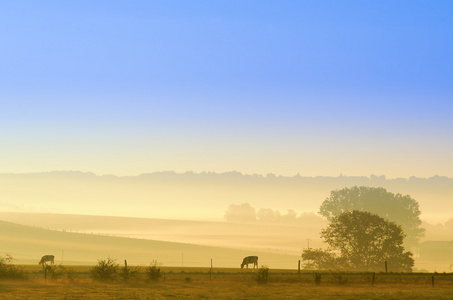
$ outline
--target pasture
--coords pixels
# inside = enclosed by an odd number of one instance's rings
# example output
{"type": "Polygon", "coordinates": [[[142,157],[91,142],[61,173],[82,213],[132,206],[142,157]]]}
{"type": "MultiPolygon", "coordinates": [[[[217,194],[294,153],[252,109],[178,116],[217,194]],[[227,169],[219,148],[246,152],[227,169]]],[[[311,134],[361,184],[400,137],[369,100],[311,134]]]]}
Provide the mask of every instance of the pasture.
{"type": "Polygon", "coordinates": [[[259,283],[257,279],[263,269],[216,268],[160,267],[162,275],[158,281],[148,281],[145,275],[146,266],[130,266],[133,271],[127,281],[120,277],[113,281],[103,282],[94,281],[90,276],[90,271],[94,266],[56,266],[65,271],[53,278],[44,279],[43,269],[36,265],[26,265],[21,267],[28,278],[21,280],[0,280],[0,299],[453,299],[453,273],[375,273],[374,285],[372,281],[373,273],[320,273],[320,281],[316,284],[314,272],[303,272],[299,274],[297,270],[269,270],[267,282],[259,283]]]}

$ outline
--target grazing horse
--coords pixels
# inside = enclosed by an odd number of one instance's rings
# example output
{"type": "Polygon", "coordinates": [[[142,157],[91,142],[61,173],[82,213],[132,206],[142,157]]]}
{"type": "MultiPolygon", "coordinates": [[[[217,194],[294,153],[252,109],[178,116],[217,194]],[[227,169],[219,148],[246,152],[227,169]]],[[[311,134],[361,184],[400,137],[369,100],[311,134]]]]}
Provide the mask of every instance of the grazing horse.
{"type": "Polygon", "coordinates": [[[52,266],[54,263],[54,255],[43,255],[41,259],[38,264],[42,264],[44,268],[44,263],[45,265],[48,261],[52,266]]]}
{"type": "Polygon", "coordinates": [[[258,269],[258,256],[248,256],[244,258],[241,265],[241,270],[244,266],[245,265],[248,269],[248,264],[253,264],[254,266],[253,265],[254,269],[256,266],[258,269]]]}

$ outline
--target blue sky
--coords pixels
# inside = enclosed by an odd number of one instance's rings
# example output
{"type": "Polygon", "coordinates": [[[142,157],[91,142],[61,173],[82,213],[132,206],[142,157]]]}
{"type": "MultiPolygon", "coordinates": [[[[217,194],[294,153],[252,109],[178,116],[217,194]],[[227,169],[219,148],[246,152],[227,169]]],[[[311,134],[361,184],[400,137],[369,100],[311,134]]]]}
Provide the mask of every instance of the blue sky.
{"type": "Polygon", "coordinates": [[[0,64],[3,68],[0,72],[0,172],[32,172],[58,170],[90,171],[100,174],[131,175],[164,170],[187,171],[238,171],[246,173],[317,176],[377,174],[398,177],[443,175],[453,177],[452,131],[453,91],[453,3],[448,1],[12,1],[0,6],[0,64]]]}

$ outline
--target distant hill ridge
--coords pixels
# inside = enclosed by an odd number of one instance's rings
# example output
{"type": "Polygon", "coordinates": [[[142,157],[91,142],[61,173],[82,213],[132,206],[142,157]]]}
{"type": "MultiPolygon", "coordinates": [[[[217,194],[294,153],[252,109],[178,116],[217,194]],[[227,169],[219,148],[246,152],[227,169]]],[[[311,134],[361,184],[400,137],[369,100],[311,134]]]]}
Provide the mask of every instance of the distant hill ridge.
{"type": "Polygon", "coordinates": [[[220,173],[216,172],[203,172],[197,173],[190,171],[180,173],[173,171],[161,171],[148,173],[144,173],[134,176],[106,174],[102,175],[99,175],[92,172],[72,171],[51,171],[47,172],[17,173],[0,173],[0,176],[37,176],[35,175],[50,176],[54,175],[61,176],[76,176],[81,177],[85,176],[92,177],[128,178],[141,177],[192,177],[190,176],[204,177],[208,176],[215,177],[228,177],[235,178],[233,177],[250,178],[267,178],[273,179],[277,178],[284,179],[292,178],[307,179],[330,179],[334,178],[351,179],[391,180],[404,180],[408,181],[415,180],[453,180],[453,179],[445,176],[434,175],[426,178],[413,176],[406,178],[399,177],[395,178],[388,178],[384,175],[356,176],[350,176],[340,175],[336,177],[334,176],[302,176],[298,174],[291,176],[276,175],[272,173],[267,173],[266,175],[260,174],[248,174],[235,171],[225,172],[220,173]]]}

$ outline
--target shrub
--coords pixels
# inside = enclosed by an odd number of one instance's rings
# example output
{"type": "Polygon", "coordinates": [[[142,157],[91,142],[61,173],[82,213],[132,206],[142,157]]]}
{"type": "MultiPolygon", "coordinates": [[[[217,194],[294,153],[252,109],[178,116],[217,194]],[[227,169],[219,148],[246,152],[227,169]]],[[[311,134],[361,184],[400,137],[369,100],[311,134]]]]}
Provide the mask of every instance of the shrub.
{"type": "Polygon", "coordinates": [[[149,280],[154,281],[158,281],[160,278],[161,277],[160,268],[157,267],[157,261],[153,261],[146,269],[146,273],[149,280]]]}
{"type": "Polygon", "coordinates": [[[12,264],[13,258],[10,254],[6,254],[5,256],[1,256],[0,259],[0,278],[7,279],[25,279],[26,275],[23,269],[12,264]]]}
{"type": "Polygon", "coordinates": [[[112,281],[116,279],[118,275],[119,269],[119,265],[117,264],[115,259],[107,258],[108,259],[98,260],[98,261],[97,265],[93,267],[90,271],[91,278],[98,281],[112,281]]]}
{"type": "Polygon", "coordinates": [[[255,280],[259,283],[264,284],[268,282],[268,274],[269,268],[265,266],[261,266],[258,270],[255,276],[255,280]]]}

